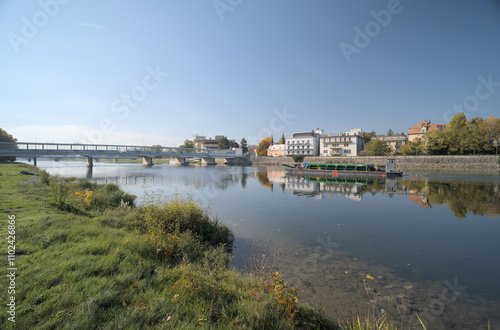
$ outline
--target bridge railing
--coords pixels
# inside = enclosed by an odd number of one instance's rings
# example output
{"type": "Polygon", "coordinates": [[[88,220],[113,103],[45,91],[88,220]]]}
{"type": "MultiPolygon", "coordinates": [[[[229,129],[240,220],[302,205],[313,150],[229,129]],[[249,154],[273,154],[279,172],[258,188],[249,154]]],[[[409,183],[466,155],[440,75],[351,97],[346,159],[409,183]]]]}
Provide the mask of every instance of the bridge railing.
{"type": "Polygon", "coordinates": [[[20,153],[28,151],[44,151],[48,152],[53,151],[61,152],[68,151],[85,152],[83,153],[96,152],[103,153],[110,152],[110,154],[114,154],[118,153],[127,154],[138,153],[147,155],[160,154],[197,154],[209,156],[235,156],[235,151],[227,149],[201,149],[187,148],[165,147],[140,146],[120,145],[106,145],[84,144],[50,143],[16,142],[0,142],[0,154],[13,153],[20,153]]]}

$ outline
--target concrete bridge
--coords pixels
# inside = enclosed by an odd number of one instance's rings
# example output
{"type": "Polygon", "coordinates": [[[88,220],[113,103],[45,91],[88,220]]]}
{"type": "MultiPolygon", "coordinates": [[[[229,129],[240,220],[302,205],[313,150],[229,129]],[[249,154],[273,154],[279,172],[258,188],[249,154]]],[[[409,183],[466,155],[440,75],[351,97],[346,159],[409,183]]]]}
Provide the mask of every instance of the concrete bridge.
{"type": "Polygon", "coordinates": [[[196,158],[201,159],[202,164],[211,165],[215,165],[215,159],[218,158],[224,159],[228,162],[235,158],[242,157],[242,149],[233,150],[227,149],[204,149],[184,148],[166,147],[146,146],[79,144],[50,143],[15,142],[0,142],[0,156],[13,156],[23,158],[33,159],[36,167],[36,158],[45,157],[55,157],[76,156],[85,157],[87,161],[87,166],[93,167],[93,157],[109,157],[113,158],[142,157],[144,166],[153,166],[153,157],[168,157],[175,158],[176,164],[183,165],[187,164],[186,158],[196,158]]]}

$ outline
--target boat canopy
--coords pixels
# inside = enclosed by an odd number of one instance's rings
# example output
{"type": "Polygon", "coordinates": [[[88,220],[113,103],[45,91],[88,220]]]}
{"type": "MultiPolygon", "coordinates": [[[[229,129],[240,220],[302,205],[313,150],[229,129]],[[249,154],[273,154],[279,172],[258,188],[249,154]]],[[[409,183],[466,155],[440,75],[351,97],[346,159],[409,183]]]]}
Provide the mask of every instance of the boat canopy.
{"type": "Polygon", "coordinates": [[[304,168],[308,169],[329,170],[337,171],[337,170],[360,171],[374,171],[375,169],[374,165],[372,164],[362,164],[334,163],[306,163],[308,164],[304,164],[304,168]]]}

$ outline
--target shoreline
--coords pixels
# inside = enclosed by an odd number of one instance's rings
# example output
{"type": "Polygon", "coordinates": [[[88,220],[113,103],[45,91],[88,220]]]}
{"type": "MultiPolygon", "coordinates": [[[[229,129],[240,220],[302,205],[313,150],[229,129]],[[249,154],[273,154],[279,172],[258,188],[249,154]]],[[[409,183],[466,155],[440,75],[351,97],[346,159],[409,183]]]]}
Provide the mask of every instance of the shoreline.
{"type": "MultiPolygon", "coordinates": [[[[498,155],[487,155],[473,156],[469,155],[459,156],[447,156],[367,156],[345,157],[305,157],[303,162],[340,163],[373,164],[377,166],[384,165],[387,158],[396,158],[396,169],[403,170],[414,170],[459,169],[470,170],[468,169],[481,170],[495,170],[500,171],[500,159],[498,155]]],[[[271,166],[285,164],[291,165],[295,163],[291,157],[255,157],[248,159],[252,166],[271,166]]]]}

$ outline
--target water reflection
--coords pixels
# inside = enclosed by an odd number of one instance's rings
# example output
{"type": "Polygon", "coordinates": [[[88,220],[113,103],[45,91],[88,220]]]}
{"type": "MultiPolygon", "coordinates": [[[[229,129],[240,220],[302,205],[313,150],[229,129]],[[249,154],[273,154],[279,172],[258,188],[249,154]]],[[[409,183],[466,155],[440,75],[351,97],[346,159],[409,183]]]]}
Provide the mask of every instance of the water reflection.
{"type": "Polygon", "coordinates": [[[447,206],[455,217],[462,219],[469,213],[476,215],[495,217],[500,215],[500,185],[498,181],[478,182],[447,180],[417,176],[406,176],[402,178],[380,179],[345,179],[325,177],[303,176],[286,176],[284,170],[270,168],[256,173],[259,183],[273,190],[275,185],[279,185],[282,190],[286,190],[294,195],[322,199],[332,195],[341,196],[354,201],[362,201],[364,194],[386,194],[390,197],[397,195],[407,195],[409,200],[424,208],[430,208],[434,205],[447,206]]]}

